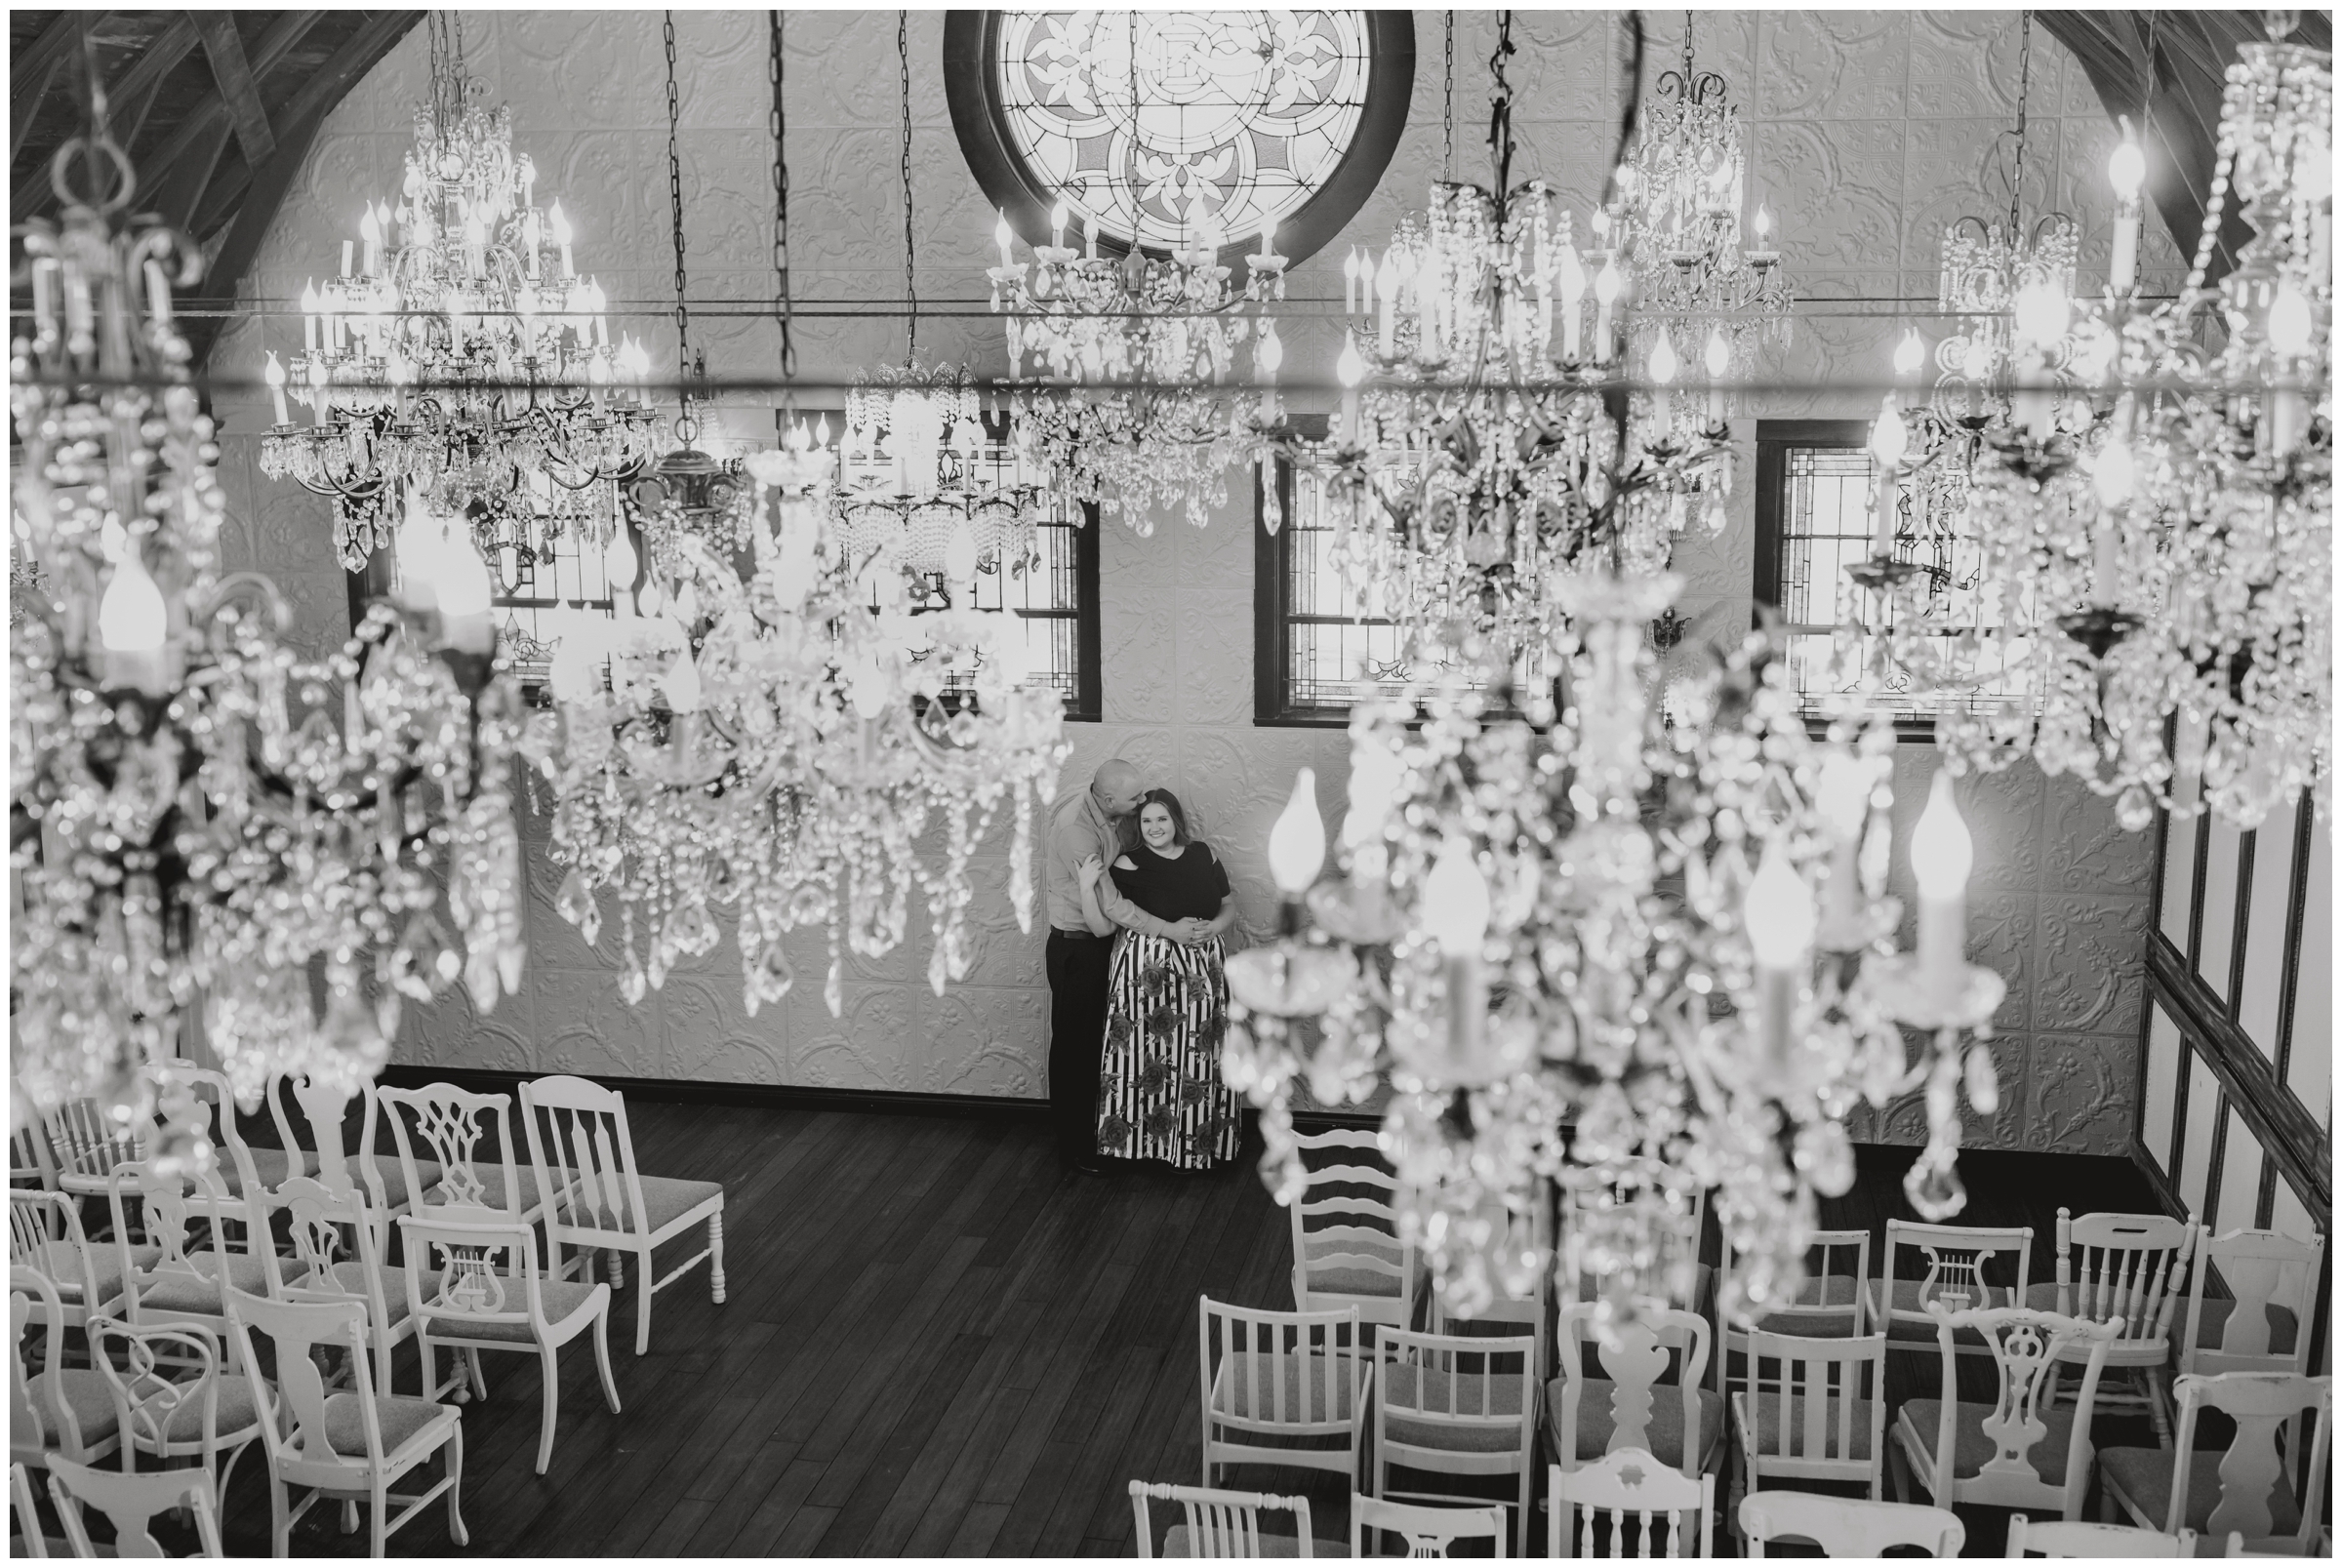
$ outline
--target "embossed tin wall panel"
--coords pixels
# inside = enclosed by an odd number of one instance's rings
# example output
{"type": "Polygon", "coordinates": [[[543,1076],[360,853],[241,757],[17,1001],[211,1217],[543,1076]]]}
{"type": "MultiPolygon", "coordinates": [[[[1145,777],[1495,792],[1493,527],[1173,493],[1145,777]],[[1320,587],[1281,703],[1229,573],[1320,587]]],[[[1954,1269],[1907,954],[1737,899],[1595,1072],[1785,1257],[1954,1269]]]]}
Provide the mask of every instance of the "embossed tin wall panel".
{"type": "MultiPolygon", "coordinates": [[[[792,946],[799,985],[782,1005],[747,1018],[729,942],[628,1010],[607,962],[625,936],[613,919],[593,951],[556,914],[542,814],[527,823],[529,974],[521,992],[480,1019],[462,1000],[413,1012],[396,1048],[404,1063],[1031,1097],[1045,1093],[1047,997],[1036,937],[1018,932],[1005,905],[1005,831],[991,844],[975,970],[941,999],[925,986],[923,934],[881,962],[844,958],[842,1018],[823,1006],[824,943],[792,946]]],[[[1946,221],[1999,200],[1994,148],[2015,112],[2015,13],[1704,13],[1698,20],[1701,62],[1725,73],[1748,120],[1752,197],[1770,206],[1807,300],[1932,301],[1935,249],[1946,221]]],[[[2104,801],[2026,766],[1961,785],[1979,848],[1971,942],[2012,980],[1997,1041],[2002,1108],[1970,1130],[1976,1144],[2120,1152],[2130,1123],[2151,845],[2117,830],[2104,801]]],[[[1237,878],[1245,933],[1264,933],[1274,917],[1263,847],[1299,765],[1317,769],[1320,811],[1339,813],[1348,745],[1341,733],[1252,727],[1250,484],[1241,473],[1205,531],[1163,518],[1150,540],[1110,525],[1101,545],[1105,723],[1073,726],[1065,786],[1079,788],[1106,756],[1128,755],[1185,797],[1237,878]]],[[[658,14],[474,11],[464,15],[468,60],[513,109],[517,141],[577,226],[577,252],[667,376],[674,366],[658,14]]],[[[905,290],[893,13],[790,11],[786,18],[795,287],[806,300],[899,300],[905,290]]],[[[772,292],[764,20],[755,12],[676,13],[683,82],[681,154],[693,294],[761,300],[772,292]]],[[[245,298],[283,309],[335,257],[364,195],[394,190],[426,70],[420,32],[388,56],[333,113],[246,280],[245,298]]],[[[1516,176],[1552,181],[1581,209],[1598,192],[1614,125],[1621,13],[1526,12],[1516,16],[1516,176]]],[[[347,634],[345,592],[321,502],[254,471],[264,398],[220,399],[228,569],[265,564],[289,592],[301,646],[322,650],[347,634]]],[[[958,152],[940,81],[941,14],[909,13],[918,288],[926,301],[980,301],[993,219],[958,152]]],[[[2105,265],[2104,156],[2117,135],[2071,58],[2036,30],[2032,154],[2053,201],[2084,220],[2083,274],[2105,265]]],[[[1295,300],[1340,299],[1342,256],[1353,242],[1379,247],[1443,170],[1441,13],[1425,12],[1410,122],[1382,183],[1345,233],[1292,273],[1295,300]]],[[[1679,561],[1693,637],[1737,637],[1749,625],[1754,487],[1743,478],[1724,533],[1685,539],[1679,561]]],[[[1892,304],[1851,302],[1803,319],[1775,368],[1785,379],[1881,370],[1902,324],[1892,304]]],[[[796,324],[805,382],[832,387],[906,351],[903,320],[831,314],[796,324]]],[[[1485,180],[1484,101],[1494,13],[1465,11],[1456,20],[1454,176],[1485,180]]],[[[758,374],[778,363],[778,329],[763,311],[695,314],[692,335],[717,374],[758,374]]],[[[921,357],[1001,366],[999,325],[981,313],[921,321],[921,357]]],[[[1742,476],[1754,476],[1754,418],[1867,415],[1871,393],[1773,393],[1741,412],[1742,476]]],[[[298,347],[299,320],[284,313],[230,327],[216,365],[256,368],[264,349],[298,347]]],[[[1933,753],[1908,746],[1898,756],[1897,885],[1910,894],[1903,852],[1933,753]]],[[[1340,346],[1336,322],[1303,316],[1285,332],[1287,366],[1324,372],[1340,346]]],[[[772,432],[764,399],[733,399],[710,422],[736,448],[772,432]]],[[[1915,1102],[1857,1118],[1857,1136],[1914,1141],[1923,1120],[1915,1102]]],[[[2183,263],[2153,222],[2141,258],[2150,284],[2168,284],[2183,263]]],[[[1652,60],[1675,52],[1679,13],[1655,13],[1652,60]]]]}

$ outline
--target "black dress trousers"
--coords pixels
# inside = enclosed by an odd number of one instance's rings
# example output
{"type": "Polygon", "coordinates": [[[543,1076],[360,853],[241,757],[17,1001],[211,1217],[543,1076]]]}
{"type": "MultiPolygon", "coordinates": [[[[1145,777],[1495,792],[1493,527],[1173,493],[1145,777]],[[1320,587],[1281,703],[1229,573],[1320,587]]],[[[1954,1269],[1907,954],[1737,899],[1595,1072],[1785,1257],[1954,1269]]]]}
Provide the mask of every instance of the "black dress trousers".
{"type": "Polygon", "coordinates": [[[1052,1026],[1049,1059],[1050,1097],[1060,1155],[1074,1163],[1089,1163],[1097,1159],[1096,1127],[1098,1090],[1109,992],[1112,939],[1052,929],[1045,947],[1046,974],[1052,992],[1052,1026]]]}

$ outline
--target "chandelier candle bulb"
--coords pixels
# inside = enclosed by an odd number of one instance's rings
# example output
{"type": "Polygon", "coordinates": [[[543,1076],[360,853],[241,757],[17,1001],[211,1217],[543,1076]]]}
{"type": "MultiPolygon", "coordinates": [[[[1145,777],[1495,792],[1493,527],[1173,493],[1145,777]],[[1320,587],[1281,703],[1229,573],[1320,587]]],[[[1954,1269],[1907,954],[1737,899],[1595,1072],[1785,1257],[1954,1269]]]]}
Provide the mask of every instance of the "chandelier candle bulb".
{"type": "Polygon", "coordinates": [[[1565,243],[1559,252],[1558,282],[1562,302],[1562,358],[1574,361],[1580,355],[1582,331],[1580,312],[1587,286],[1584,266],[1574,246],[1565,243]]]}
{"type": "Polygon", "coordinates": [[[994,237],[999,250],[1001,270],[1009,270],[1014,266],[1013,252],[1013,231],[1006,219],[1004,208],[998,210],[998,219],[994,232],[994,237]]]}
{"type": "Polygon", "coordinates": [[[1256,259],[1266,262],[1274,256],[1273,243],[1275,224],[1273,220],[1265,221],[1260,236],[1260,246],[1256,259]]]}
{"type": "Polygon", "coordinates": [[[263,380],[269,388],[272,400],[274,424],[281,427],[291,423],[285,391],[286,372],[272,349],[266,356],[263,372],[263,380]]]}
{"type": "Polygon", "coordinates": [[[1272,829],[1267,850],[1272,877],[1289,905],[1297,902],[1321,871],[1326,850],[1326,834],[1316,803],[1314,770],[1305,766],[1297,771],[1294,788],[1286,806],[1272,829]]]}
{"type": "Polygon", "coordinates": [[[326,362],[320,358],[312,357],[309,362],[307,379],[310,384],[317,427],[329,425],[331,419],[331,403],[327,390],[330,374],[326,362]]]}
{"type": "Polygon", "coordinates": [[[2137,248],[2141,221],[2141,195],[2146,170],[2143,150],[2130,132],[2128,120],[2123,118],[2123,139],[2109,159],[2109,179],[2119,201],[2109,273],[2111,290],[2119,296],[2129,292],[2135,280],[2137,248]]]}
{"type": "Polygon", "coordinates": [[[1918,896],[1918,929],[1916,954],[1920,985],[1929,996],[1950,1004],[1964,989],[1965,887],[1973,863],[1973,840],[1956,805],[1952,774],[1940,768],[1934,777],[1927,805],[1915,827],[1910,855],[1918,896]]]}
{"type": "Polygon", "coordinates": [[[170,687],[166,660],[168,611],[160,590],[146,568],[138,544],[130,542],[124,548],[98,608],[98,626],[103,657],[103,675],[109,687],[134,689],[150,698],[161,697],[170,687]]]}
{"type": "Polygon", "coordinates": [[[1908,450],[1908,433],[1893,393],[1884,398],[1882,409],[1872,429],[1870,448],[1878,468],[1875,502],[1876,515],[1873,558],[1882,560],[1892,558],[1897,527],[1898,470],[1908,450]]]}
{"type": "Polygon", "coordinates": [[[1826,929],[1835,938],[1849,939],[1843,944],[1834,941],[1832,946],[1842,950],[1863,928],[1862,894],[1858,864],[1860,845],[1869,812],[1870,771],[1852,755],[1836,750],[1825,759],[1816,789],[1815,806],[1829,831],[1831,849],[1825,906],[1826,929]]]}
{"type": "Polygon", "coordinates": [[[1668,438],[1672,422],[1672,385],[1678,368],[1670,333],[1663,327],[1651,351],[1647,364],[1649,378],[1653,383],[1651,431],[1653,441],[1664,441],[1668,438]]]}
{"type": "Polygon", "coordinates": [[[1709,424],[1720,428],[1725,422],[1725,390],[1723,382],[1730,366],[1730,350],[1719,327],[1712,327],[1705,352],[1705,364],[1709,378],[1709,424]]]}
{"type": "Polygon", "coordinates": [[[1594,285],[1597,307],[1594,336],[1594,357],[1596,363],[1607,363],[1611,352],[1611,332],[1614,307],[1623,288],[1623,279],[1617,265],[1616,253],[1612,252],[1605,260],[1594,285]]]}
{"type": "Polygon", "coordinates": [[[1925,345],[1915,326],[1909,329],[1894,350],[1892,364],[1895,375],[1900,379],[1908,379],[1919,371],[1925,361],[1925,345]]]}
{"type": "Polygon", "coordinates": [[[303,314],[304,342],[304,351],[314,353],[318,346],[318,318],[319,302],[313,280],[306,281],[301,299],[301,307],[303,314]]]}
{"type": "Polygon", "coordinates": [[[1053,206],[1050,216],[1052,236],[1051,245],[1053,250],[1063,251],[1065,234],[1070,215],[1067,204],[1061,199],[1053,206]]]}
{"type": "Polygon", "coordinates": [[[1376,293],[1379,304],[1378,352],[1380,358],[1388,362],[1396,356],[1395,331],[1397,302],[1401,277],[1398,261],[1393,250],[1387,248],[1375,277],[1376,293]]]}
{"type": "Polygon", "coordinates": [[[549,207],[546,218],[551,239],[558,250],[560,261],[560,277],[565,280],[574,278],[575,272],[572,249],[572,228],[557,199],[549,207]]]}
{"type": "Polygon", "coordinates": [[[1343,351],[1337,362],[1337,375],[1344,388],[1341,410],[1342,427],[1340,440],[1353,444],[1362,443],[1362,432],[1360,428],[1358,385],[1364,375],[1364,362],[1357,349],[1353,334],[1346,330],[1343,351]]]}
{"type": "Polygon", "coordinates": [[[1346,255],[1343,266],[1343,273],[1345,285],[1345,315],[1354,315],[1357,311],[1357,290],[1360,267],[1358,248],[1353,246],[1346,255]]]}
{"type": "Polygon", "coordinates": [[[1448,1009],[1446,1076],[1451,1083],[1475,1083],[1489,1078],[1482,1060],[1487,1009],[1486,985],[1481,954],[1490,913],[1489,889],[1476,864],[1471,839],[1461,835],[1447,836],[1423,887],[1418,919],[1423,927],[1440,945],[1444,964],[1448,1009]]]}
{"type": "Polygon", "coordinates": [[[1800,985],[1815,934],[1816,910],[1810,889],[1787,861],[1777,838],[1767,845],[1744,898],[1744,921],[1756,973],[1759,1011],[1758,1033],[1762,1060],[1777,1069],[1789,1065],[1793,1044],[1793,1022],[1800,985]]]}
{"type": "Polygon", "coordinates": [[[344,280],[353,276],[354,250],[354,242],[344,238],[341,243],[341,260],[340,274],[344,280]]]}

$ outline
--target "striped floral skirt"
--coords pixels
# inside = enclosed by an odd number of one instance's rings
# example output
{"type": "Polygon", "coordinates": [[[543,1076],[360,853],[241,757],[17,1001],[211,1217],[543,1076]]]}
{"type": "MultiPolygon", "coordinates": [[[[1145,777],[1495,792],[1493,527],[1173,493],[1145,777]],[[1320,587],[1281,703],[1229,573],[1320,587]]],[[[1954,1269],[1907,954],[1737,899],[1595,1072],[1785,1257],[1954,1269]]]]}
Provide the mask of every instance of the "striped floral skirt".
{"type": "Polygon", "coordinates": [[[1111,960],[1107,1025],[1100,1081],[1098,1142],[1100,1153],[1122,1158],[1162,1160],[1182,1169],[1203,1170],[1235,1157],[1240,1136],[1236,1098],[1221,1079],[1219,1057],[1226,1026],[1227,991],[1222,945],[1217,938],[1196,947],[1134,932],[1122,936],[1111,960]]]}

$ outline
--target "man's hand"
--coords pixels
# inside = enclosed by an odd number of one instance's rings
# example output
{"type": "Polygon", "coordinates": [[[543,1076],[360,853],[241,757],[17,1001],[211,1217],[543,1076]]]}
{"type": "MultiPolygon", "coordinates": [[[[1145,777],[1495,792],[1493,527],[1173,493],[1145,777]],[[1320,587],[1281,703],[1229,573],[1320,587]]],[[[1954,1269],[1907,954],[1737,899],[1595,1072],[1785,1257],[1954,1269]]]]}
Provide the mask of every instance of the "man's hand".
{"type": "Polygon", "coordinates": [[[1094,887],[1103,870],[1103,863],[1100,856],[1094,853],[1083,858],[1076,865],[1076,874],[1081,886],[1085,888],[1094,887]]]}

